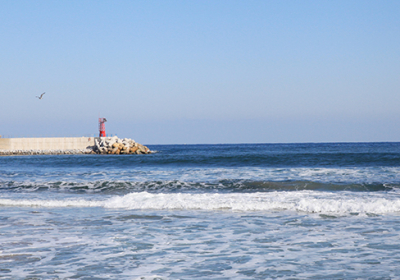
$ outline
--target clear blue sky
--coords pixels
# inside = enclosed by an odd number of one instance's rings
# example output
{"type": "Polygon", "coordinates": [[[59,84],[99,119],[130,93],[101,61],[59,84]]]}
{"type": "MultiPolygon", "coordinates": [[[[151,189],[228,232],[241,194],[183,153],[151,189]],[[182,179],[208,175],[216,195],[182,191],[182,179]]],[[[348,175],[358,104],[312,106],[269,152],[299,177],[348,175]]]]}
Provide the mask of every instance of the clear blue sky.
{"type": "Polygon", "coordinates": [[[400,1],[320,1],[254,1],[250,0],[202,1],[39,1],[0,0],[0,136],[80,136],[98,135],[97,118],[107,117],[106,133],[132,138],[143,144],[218,143],[334,142],[339,141],[400,141],[400,1]],[[42,101],[34,97],[46,91],[42,101]]]}

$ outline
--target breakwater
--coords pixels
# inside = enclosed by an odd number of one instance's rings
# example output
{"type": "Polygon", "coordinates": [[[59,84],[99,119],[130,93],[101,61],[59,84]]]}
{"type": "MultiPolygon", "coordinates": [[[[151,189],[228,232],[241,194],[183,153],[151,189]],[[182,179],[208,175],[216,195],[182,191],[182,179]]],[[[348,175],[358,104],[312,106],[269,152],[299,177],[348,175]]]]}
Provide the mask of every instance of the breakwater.
{"type": "Polygon", "coordinates": [[[83,150],[89,147],[94,145],[95,137],[45,137],[43,138],[0,138],[0,150],[17,151],[27,151],[31,150],[44,151],[53,151],[58,150],[62,151],[67,150],[83,150]]]}
{"type": "Polygon", "coordinates": [[[75,137],[53,138],[0,138],[0,156],[13,155],[49,155],[72,154],[147,154],[152,152],[147,147],[132,140],[127,138],[121,139],[116,136],[112,137],[75,137]]]}
{"type": "Polygon", "coordinates": [[[0,150],[0,156],[17,155],[52,155],[73,154],[90,154],[92,150],[86,149],[81,149],[83,150],[78,149],[58,150],[36,150],[30,149],[32,150],[0,150]]]}
{"type": "Polygon", "coordinates": [[[137,143],[133,140],[128,138],[120,139],[115,136],[113,137],[99,137],[94,140],[95,145],[92,149],[93,153],[102,154],[146,154],[151,153],[148,147],[141,144],[137,143]]]}

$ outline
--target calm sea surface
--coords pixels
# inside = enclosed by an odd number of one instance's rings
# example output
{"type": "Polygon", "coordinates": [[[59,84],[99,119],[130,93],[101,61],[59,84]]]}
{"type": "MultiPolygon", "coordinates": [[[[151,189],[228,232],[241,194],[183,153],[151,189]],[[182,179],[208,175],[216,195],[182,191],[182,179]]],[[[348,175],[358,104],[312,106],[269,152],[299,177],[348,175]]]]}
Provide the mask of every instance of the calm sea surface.
{"type": "Polygon", "coordinates": [[[157,153],[149,155],[118,155],[9,156],[0,158],[0,279],[343,279],[400,279],[400,143],[332,143],[328,144],[252,144],[230,145],[170,145],[148,146],[157,153]]]}

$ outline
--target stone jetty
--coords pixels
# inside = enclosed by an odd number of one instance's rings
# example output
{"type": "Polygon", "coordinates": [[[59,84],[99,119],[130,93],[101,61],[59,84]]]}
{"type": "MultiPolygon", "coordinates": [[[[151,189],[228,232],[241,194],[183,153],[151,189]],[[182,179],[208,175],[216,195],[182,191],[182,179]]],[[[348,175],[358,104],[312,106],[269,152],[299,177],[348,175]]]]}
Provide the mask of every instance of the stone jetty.
{"type": "MultiPolygon", "coordinates": [[[[61,149],[53,148],[58,145],[53,145],[51,149],[0,149],[0,156],[15,155],[52,155],[75,154],[113,154],[117,155],[130,154],[147,154],[152,153],[149,148],[141,144],[137,143],[132,139],[125,138],[121,139],[116,136],[112,137],[104,137],[88,138],[87,143],[91,143],[88,146],[84,145],[85,148],[75,149],[61,149]]],[[[25,142],[29,141],[29,139],[24,139],[25,142]]]]}
{"type": "Polygon", "coordinates": [[[141,144],[137,143],[133,140],[128,138],[120,139],[115,136],[113,137],[103,137],[95,139],[95,144],[92,150],[93,153],[102,154],[147,154],[151,153],[148,147],[141,144]]]}

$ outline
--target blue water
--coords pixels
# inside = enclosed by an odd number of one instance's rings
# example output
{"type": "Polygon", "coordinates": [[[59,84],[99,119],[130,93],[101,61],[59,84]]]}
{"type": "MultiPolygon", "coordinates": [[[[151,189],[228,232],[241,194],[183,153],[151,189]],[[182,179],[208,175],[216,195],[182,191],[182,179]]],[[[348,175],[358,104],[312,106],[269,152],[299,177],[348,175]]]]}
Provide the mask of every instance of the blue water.
{"type": "Polygon", "coordinates": [[[400,279],[400,143],[330,143],[326,144],[252,144],[230,145],[170,145],[148,146],[156,153],[148,155],[100,155],[16,156],[0,157],[0,279],[304,279],[400,279]]]}

